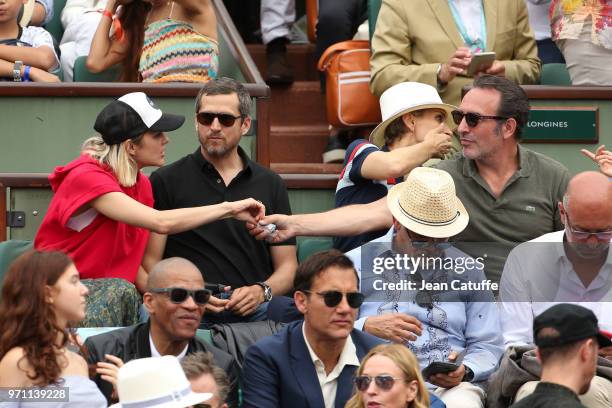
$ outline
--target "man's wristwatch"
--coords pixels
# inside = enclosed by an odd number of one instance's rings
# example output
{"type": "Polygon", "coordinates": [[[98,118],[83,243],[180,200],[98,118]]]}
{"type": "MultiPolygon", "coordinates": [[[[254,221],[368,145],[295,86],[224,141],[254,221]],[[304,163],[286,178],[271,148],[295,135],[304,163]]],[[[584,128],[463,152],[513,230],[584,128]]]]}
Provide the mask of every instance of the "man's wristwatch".
{"type": "Polygon", "coordinates": [[[464,365],[465,372],[462,381],[465,382],[470,382],[473,380],[474,376],[472,369],[467,366],[464,365]]]}
{"type": "Polygon", "coordinates": [[[13,80],[16,82],[20,82],[22,81],[21,72],[21,68],[23,64],[23,62],[21,61],[15,61],[13,69],[13,80]]]}
{"type": "Polygon", "coordinates": [[[271,288],[267,283],[263,282],[256,282],[255,284],[260,286],[263,288],[264,292],[264,302],[269,302],[272,298],[273,297],[271,288]]]}

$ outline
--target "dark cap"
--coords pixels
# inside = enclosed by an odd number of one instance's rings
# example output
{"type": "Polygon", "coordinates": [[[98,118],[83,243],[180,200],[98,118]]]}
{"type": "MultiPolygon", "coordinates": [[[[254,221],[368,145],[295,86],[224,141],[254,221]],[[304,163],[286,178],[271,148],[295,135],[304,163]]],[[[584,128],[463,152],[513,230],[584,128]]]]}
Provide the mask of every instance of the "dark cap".
{"type": "Polygon", "coordinates": [[[176,115],[163,113],[151,100],[144,92],[133,92],[125,95],[109,103],[98,115],[94,125],[94,129],[101,134],[102,138],[106,144],[111,145],[119,144],[124,141],[138,136],[148,131],[166,132],[175,130],[183,125],[185,118],[183,115],[176,115]]]}
{"type": "Polygon", "coordinates": [[[612,345],[612,341],[608,337],[601,333],[598,327],[598,320],[592,311],[584,307],[573,304],[562,303],[551,307],[539,315],[534,319],[533,326],[534,339],[535,343],[538,347],[549,347],[560,346],[576,342],[587,338],[596,337],[600,347],[606,347],[612,345]],[[560,334],[557,336],[539,336],[539,331],[545,328],[551,328],[556,330],[560,334]]]}

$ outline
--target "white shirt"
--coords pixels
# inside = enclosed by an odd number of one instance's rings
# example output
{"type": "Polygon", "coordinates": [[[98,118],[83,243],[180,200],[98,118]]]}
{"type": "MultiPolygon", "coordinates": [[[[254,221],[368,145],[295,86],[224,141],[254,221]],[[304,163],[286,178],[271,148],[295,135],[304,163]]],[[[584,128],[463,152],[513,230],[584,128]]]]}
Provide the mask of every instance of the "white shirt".
{"type": "Polygon", "coordinates": [[[482,0],[448,0],[453,3],[470,38],[473,39],[477,39],[482,37],[483,28],[482,26],[484,10],[482,0]]]}
{"type": "MultiPolygon", "coordinates": [[[[162,356],[156,348],[153,341],[151,334],[149,334],[150,347],[151,351],[151,357],[162,357],[162,356]]],[[[176,356],[179,361],[183,359],[186,356],[188,348],[188,343],[180,354],[176,356]]]]}
{"type": "Polygon", "coordinates": [[[564,230],[544,235],[514,248],[510,253],[505,264],[500,283],[500,293],[501,301],[499,305],[505,346],[519,344],[533,344],[532,326],[534,317],[556,304],[563,302],[577,304],[592,310],[598,319],[600,329],[612,331],[612,247],[608,253],[608,258],[594,280],[586,288],[580,280],[567,257],[563,248],[564,230]]]}
{"type": "Polygon", "coordinates": [[[550,0],[526,0],[526,2],[530,24],[534,32],[535,38],[537,41],[551,38],[551,30],[549,16],[550,0]]]}
{"type": "Polygon", "coordinates": [[[325,408],[334,408],[337,389],[337,380],[346,365],[351,365],[359,367],[360,363],[356,353],[356,349],[350,334],[347,338],[343,349],[336,365],[327,376],[324,364],[316,354],[310,345],[305,332],[305,324],[302,324],[302,331],[304,339],[315,368],[321,389],[325,405],[325,408]]]}

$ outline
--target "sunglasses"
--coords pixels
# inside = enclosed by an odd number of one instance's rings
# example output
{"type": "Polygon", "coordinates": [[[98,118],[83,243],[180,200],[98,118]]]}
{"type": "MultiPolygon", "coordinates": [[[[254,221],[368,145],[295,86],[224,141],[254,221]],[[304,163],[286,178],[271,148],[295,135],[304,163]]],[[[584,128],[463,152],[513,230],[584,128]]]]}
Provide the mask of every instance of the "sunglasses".
{"type": "MultiPolygon", "coordinates": [[[[308,290],[302,290],[302,292],[309,293],[314,293],[322,297],[323,297],[325,305],[328,307],[336,307],[342,300],[345,294],[339,291],[312,292],[308,290]]],[[[359,308],[364,301],[365,296],[359,292],[350,292],[346,294],[347,302],[351,308],[359,308]]]]}
{"type": "Polygon", "coordinates": [[[210,126],[213,122],[216,117],[220,124],[225,127],[229,127],[233,126],[236,120],[243,116],[234,116],[230,114],[225,113],[205,112],[199,112],[196,116],[198,122],[203,125],[210,126]]]}
{"type": "Polygon", "coordinates": [[[396,378],[389,375],[381,375],[373,377],[366,375],[362,375],[354,378],[354,382],[357,389],[361,392],[365,392],[369,387],[373,379],[376,386],[380,389],[384,391],[389,391],[393,386],[396,380],[403,380],[400,378],[396,378]]]}
{"type": "Polygon", "coordinates": [[[451,112],[453,120],[456,125],[459,125],[465,117],[466,124],[470,127],[476,127],[481,120],[507,120],[507,117],[497,116],[487,116],[472,112],[463,112],[459,110],[455,110],[451,112]]]}
{"type": "Polygon", "coordinates": [[[180,304],[186,301],[188,296],[191,296],[196,304],[201,305],[206,305],[211,297],[211,291],[206,289],[189,290],[182,288],[160,288],[148,290],[152,293],[167,294],[171,302],[176,304],[180,304]]]}

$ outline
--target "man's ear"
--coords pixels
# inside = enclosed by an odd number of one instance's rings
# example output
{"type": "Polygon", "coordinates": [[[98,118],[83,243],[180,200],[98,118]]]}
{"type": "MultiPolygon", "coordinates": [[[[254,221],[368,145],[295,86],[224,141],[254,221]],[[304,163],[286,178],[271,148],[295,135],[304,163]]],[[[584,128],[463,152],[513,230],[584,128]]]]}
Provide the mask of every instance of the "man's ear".
{"type": "Polygon", "coordinates": [[[501,127],[503,134],[503,138],[506,139],[513,138],[515,137],[515,133],[517,129],[517,123],[516,119],[512,118],[508,118],[510,119],[505,120],[501,127]]]}
{"type": "Polygon", "coordinates": [[[297,308],[300,312],[300,313],[304,314],[307,312],[308,308],[308,300],[307,295],[303,292],[299,291],[295,291],[294,294],[294,300],[297,308]]]}
{"type": "Polygon", "coordinates": [[[560,219],[561,223],[565,225],[565,222],[566,210],[563,205],[563,202],[559,201],[557,205],[558,205],[559,215],[560,213],[560,219]]]}
{"type": "Polygon", "coordinates": [[[584,341],[580,348],[579,354],[580,354],[581,361],[585,362],[590,361],[591,361],[593,357],[593,353],[597,354],[597,345],[592,337],[584,341]]]}
{"type": "Polygon", "coordinates": [[[154,303],[154,299],[153,295],[149,292],[145,292],[143,295],[143,304],[145,308],[150,315],[153,315],[155,310],[154,303]]]}
{"type": "Polygon", "coordinates": [[[536,347],[535,352],[537,361],[541,363],[540,364],[542,363],[540,351],[539,347],[536,347]]]}
{"type": "Polygon", "coordinates": [[[249,131],[251,124],[251,120],[250,116],[246,116],[242,121],[241,126],[241,135],[244,136],[249,131]]]}

